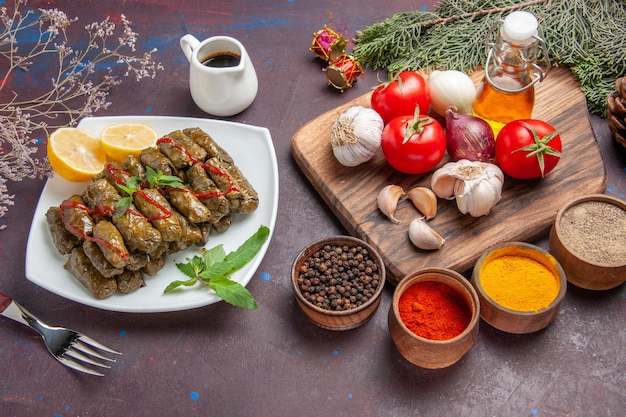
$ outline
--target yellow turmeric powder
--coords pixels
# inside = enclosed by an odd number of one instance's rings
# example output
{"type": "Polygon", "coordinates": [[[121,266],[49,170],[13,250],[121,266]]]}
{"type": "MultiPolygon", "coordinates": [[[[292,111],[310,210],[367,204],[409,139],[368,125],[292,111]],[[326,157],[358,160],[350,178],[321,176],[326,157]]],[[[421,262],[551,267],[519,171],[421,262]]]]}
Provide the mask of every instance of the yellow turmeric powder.
{"type": "Polygon", "coordinates": [[[482,288],[487,295],[500,305],[512,310],[528,312],[534,312],[547,308],[559,293],[559,281],[551,270],[536,260],[521,255],[503,255],[487,261],[480,270],[480,279],[482,288]]]}

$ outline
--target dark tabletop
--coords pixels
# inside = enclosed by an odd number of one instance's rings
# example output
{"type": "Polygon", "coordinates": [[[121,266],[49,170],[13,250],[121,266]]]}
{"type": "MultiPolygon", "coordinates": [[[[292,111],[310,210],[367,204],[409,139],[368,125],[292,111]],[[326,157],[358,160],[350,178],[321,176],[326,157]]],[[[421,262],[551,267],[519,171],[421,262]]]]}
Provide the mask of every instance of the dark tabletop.
{"type": "MultiPolygon", "coordinates": [[[[188,88],[188,65],[179,47],[179,38],[189,32],[201,39],[220,34],[235,36],[245,45],[255,65],[259,80],[258,97],[244,113],[226,119],[269,128],[276,151],[280,176],[280,196],[277,222],[268,252],[248,286],[261,307],[252,311],[235,308],[223,302],[187,311],[149,314],[118,313],[84,306],[38,287],[26,279],[24,267],[28,232],[44,180],[28,180],[7,184],[16,204],[0,220],[9,227],[0,233],[0,289],[52,324],[65,325],[82,331],[124,352],[103,379],[73,372],[53,360],[34,331],[0,317],[1,416],[206,416],[621,416],[626,408],[626,304],[624,286],[604,293],[589,293],[570,287],[557,320],[542,332],[521,336],[502,333],[481,321],[479,338],[471,351],[456,365],[436,372],[412,366],[396,351],[387,329],[387,313],[394,288],[386,287],[380,307],[370,322],[357,329],[340,333],[323,330],[310,324],[295,304],[289,278],[291,262],[302,247],[319,238],[346,232],[293,161],[289,141],[300,126],[319,115],[369,91],[378,82],[372,70],[342,94],[327,85],[321,62],[308,51],[313,33],[327,24],[332,11],[334,27],[347,36],[397,12],[431,8],[435,1],[305,1],[301,0],[181,1],[107,1],[61,0],[30,2],[32,9],[55,7],[81,19],[71,29],[80,35],[83,26],[109,16],[118,23],[122,13],[134,24],[140,50],[158,48],[156,56],[165,68],[154,78],[135,82],[129,78],[110,92],[111,107],[95,115],[142,115],[208,117],[192,103],[188,88]]],[[[594,116],[590,117],[608,174],[607,194],[623,198],[626,191],[626,152],[612,139],[606,120],[594,116]]],[[[37,89],[41,79],[20,88],[37,89]]],[[[535,243],[547,249],[546,237],[535,243]]],[[[32,68],[34,81],[42,68],[32,68]]]]}

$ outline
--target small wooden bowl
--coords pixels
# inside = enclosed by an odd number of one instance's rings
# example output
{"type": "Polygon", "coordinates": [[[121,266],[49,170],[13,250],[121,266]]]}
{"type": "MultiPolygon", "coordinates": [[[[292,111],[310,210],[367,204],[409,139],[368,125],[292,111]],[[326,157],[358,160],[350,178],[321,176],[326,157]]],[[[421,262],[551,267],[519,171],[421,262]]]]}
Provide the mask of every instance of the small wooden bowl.
{"type": "MultiPolygon", "coordinates": [[[[590,290],[607,290],[617,287],[626,281],[626,257],[611,263],[605,262],[595,258],[591,255],[581,255],[581,249],[575,250],[572,242],[565,232],[564,227],[570,215],[574,216],[576,207],[583,203],[596,201],[611,204],[626,211],[626,202],[617,198],[602,194],[591,194],[572,199],[559,209],[549,237],[551,254],[561,263],[569,282],[578,287],[590,290]]],[[[615,228],[621,227],[623,232],[622,243],[626,238],[625,225],[610,224],[615,228]]],[[[609,241],[602,246],[612,246],[609,241]]],[[[593,239],[586,233],[588,239],[593,239]]],[[[595,216],[596,220],[600,216],[595,216]]]]}
{"type": "Polygon", "coordinates": [[[450,366],[460,360],[472,347],[478,335],[479,309],[479,300],[476,292],[467,279],[460,274],[452,270],[437,268],[425,268],[408,275],[400,281],[394,291],[393,298],[388,315],[388,325],[391,337],[396,347],[403,357],[413,364],[428,369],[438,369],[450,366]],[[402,320],[399,311],[399,300],[403,293],[414,284],[425,281],[431,281],[443,283],[458,293],[468,306],[471,313],[471,318],[469,324],[463,332],[455,337],[445,340],[433,340],[418,336],[409,329],[402,320]]]}
{"type": "Polygon", "coordinates": [[[547,252],[537,246],[522,242],[513,242],[497,245],[487,250],[477,261],[473,270],[471,281],[478,294],[482,319],[492,326],[502,331],[515,334],[525,334],[535,332],[548,326],[558,314],[567,290],[567,283],[563,269],[556,259],[547,252]],[[540,263],[550,271],[558,282],[558,292],[552,302],[544,308],[537,311],[524,311],[514,310],[503,306],[497,302],[486,293],[481,282],[481,270],[489,261],[505,255],[522,256],[540,263]]]}
{"type": "Polygon", "coordinates": [[[320,327],[326,329],[338,331],[353,329],[366,323],[377,309],[380,303],[386,279],[386,272],[384,263],[377,251],[368,244],[360,239],[348,236],[337,236],[322,239],[312,243],[303,249],[296,258],[292,267],[292,286],[294,291],[296,302],[311,322],[320,327]],[[361,247],[367,250],[369,257],[378,267],[378,284],[370,298],[364,303],[354,309],[337,311],[320,307],[314,304],[303,296],[298,284],[299,270],[312,254],[325,247],[326,245],[356,247],[361,247]]]}

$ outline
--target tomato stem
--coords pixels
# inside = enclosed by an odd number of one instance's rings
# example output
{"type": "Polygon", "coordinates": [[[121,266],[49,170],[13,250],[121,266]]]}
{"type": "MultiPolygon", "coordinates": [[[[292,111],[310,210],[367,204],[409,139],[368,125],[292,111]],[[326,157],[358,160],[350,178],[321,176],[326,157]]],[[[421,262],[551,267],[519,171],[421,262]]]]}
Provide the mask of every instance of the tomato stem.
{"type": "Polygon", "coordinates": [[[413,118],[407,122],[407,128],[402,143],[404,144],[415,134],[420,135],[423,131],[425,126],[433,122],[435,120],[428,116],[420,117],[420,112],[419,105],[416,105],[413,118]]]}

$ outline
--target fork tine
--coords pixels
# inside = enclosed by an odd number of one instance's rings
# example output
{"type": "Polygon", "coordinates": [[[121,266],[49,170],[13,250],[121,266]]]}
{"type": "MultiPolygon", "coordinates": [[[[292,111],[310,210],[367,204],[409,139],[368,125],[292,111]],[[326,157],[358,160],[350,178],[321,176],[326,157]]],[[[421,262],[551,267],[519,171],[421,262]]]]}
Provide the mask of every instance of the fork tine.
{"type": "Polygon", "coordinates": [[[63,357],[68,356],[70,357],[92,365],[104,368],[110,368],[110,366],[99,362],[82,354],[82,353],[70,347],[64,352],[63,357]]]}
{"type": "Polygon", "coordinates": [[[122,353],[103,344],[81,333],[78,333],[77,341],[78,340],[79,340],[104,351],[119,355],[122,355],[122,353]]]}
{"type": "Polygon", "coordinates": [[[96,358],[112,362],[116,362],[116,359],[106,357],[97,352],[84,343],[81,343],[81,339],[77,338],[71,346],[71,348],[74,348],[82,352],[90,355],[96,358]]]}
{"type": "Polygon", "coordinates": [[[68,367],[78,371],[97,376],[104,376],[104,374],[96,371],[78,363],[70,359],[63,357],[56,357],[62,364],[68,367]]]}

